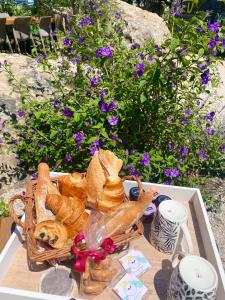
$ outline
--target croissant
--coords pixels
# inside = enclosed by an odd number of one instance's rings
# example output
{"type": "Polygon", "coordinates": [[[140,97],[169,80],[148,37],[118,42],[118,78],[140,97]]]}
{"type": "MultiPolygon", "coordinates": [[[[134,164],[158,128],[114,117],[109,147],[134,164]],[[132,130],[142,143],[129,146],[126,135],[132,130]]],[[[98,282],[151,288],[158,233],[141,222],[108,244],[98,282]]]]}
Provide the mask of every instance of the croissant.
{"type": "Polygon", "coordinates": [[[103,216],[103,220],[105,225],[106,231],[106,236],[110,237],[110,236],[123,233],[128,229],[132,227],[141,217],[142,216],[144,211],[148,205],[153,199],[153,191],[154,190],[150,189],[145,192],[144,191],[136,202],[130,201],[122,204],[118,207],[114,208],[111,212],[108,213],[103,216]]]}
{"type": "Polygon", "coordinates": [[[38,223],[42,221],[55,218],[51,211],[47,209],[46,208],[45,203],[46,205],[46,197],[48,193],[52,193],[54,194],[61,195],[60,194],[56,186],[51,182],[50,177],[50,173],[49,166],[45,163],[40,163],[38,166],[38,178],[36,188],[34,195],[35,201],[36,215],[37,223],[38,223]]]}
{"type": "Polygon", "coordinates": [[[59,179],[59,190],[62,195],[67,196],[76,196],[81,199],[85,199],[87,195],[86,187],[87,185],[85,175],[86,174],[82,173],[74,172],[74,173],[67,175],[61,176],[59,179]]]}
{"type": "Polygon", "coordinates": [[[124,201],[124,196],[125,194],[123,184],[121,179],[118,175],[123,163],[122,160],[118,159],[111,151],[105,150],[96,151],[88,167],[86,176],[87,186],[87,205],[98,210],[105,211],[109,211],[110,209],[119,205],[124,201]]]}
{"type": "Polygon", "coordinates": [[[73,237],[79,232],[85,229],[89,218],[89,214],[85,211],[85,203],[80,199],[76,197],[68,197],[60,195],[50,194],[48,194],[46,200],[46,204],[47,206],[52,212],[56,217],[59,220],[65,225],[68,231],[68,233],[69,237],[73,237]]]}
{"type": "Polygon", "coordinates": [[[64,247],[67,246],[68,237],[68,233],[66,227],[61,223],[57,221],[53,220],[47,220],[41,222],[36,225],[34,233],[35,238],[42,241],[46,242],[51,246],[54,248],[59,249],[64,247]]]}

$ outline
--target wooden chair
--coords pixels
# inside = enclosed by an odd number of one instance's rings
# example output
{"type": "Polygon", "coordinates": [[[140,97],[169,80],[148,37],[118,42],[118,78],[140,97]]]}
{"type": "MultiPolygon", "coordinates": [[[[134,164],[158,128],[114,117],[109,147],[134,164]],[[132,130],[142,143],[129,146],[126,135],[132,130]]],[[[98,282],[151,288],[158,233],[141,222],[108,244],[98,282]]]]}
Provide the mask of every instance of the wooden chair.
{"type": "Polygon", "coordinates": [[[13,52],[8,36],[6,32],[6,18],[0,17],[0,45],[2,45],[7,44],[9,48],[11,53],[13,53],[13,52]]]}
{"type": "Polygon", "coordinates": [[[64,33],[66,33],[65,19],[63,15],[57,14],[55,14],[54,17],[55,18],[55,22],[56,30],[58,30],[64,33]]]}
{"type": "Polygon", "coordinates": [[[46,52],[45,43],[44,44],[44,39],[48,38],[50,43],[50,48],[51,46],[51,42],[53,39],[51,32],[51,16],[44,16],[40,18],[39,29],[39,33],[42,45],[45,52],[46,52]]]}
{"type": "MultiPolygon", "coordinates": [[[[19,43],[22,41],[25,42],[28,40],[31,41],[33,46],[35,46],[34,41],[30,28],[31,17],[17,17],[14,22],[13,29],[13,33],[15,41],[16,47],[19,53],[21,53],[20,47],[19,43]]],[[[26,47],[26,42],[25,44],[26,47]]]]}

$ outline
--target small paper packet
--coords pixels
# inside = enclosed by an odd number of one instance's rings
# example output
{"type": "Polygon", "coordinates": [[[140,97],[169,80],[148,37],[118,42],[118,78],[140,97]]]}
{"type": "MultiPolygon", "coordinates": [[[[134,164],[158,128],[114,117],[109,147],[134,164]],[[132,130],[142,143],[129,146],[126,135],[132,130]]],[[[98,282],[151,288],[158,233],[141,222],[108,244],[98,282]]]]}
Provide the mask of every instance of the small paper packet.
{"type": "Polygon", "coordinates": [[[146,272],[146,271],[152,267],[150,263],[148,261],[140,251],[135,249],[130,249],[126,255],[119,259],[120,262],[125,270],[125,271],[133,273],[135,276],[139,276],[146,272]]]}
{"type": "Polygon", "coordinates": [[[148,291],[148,289],[146,287],[134,274],[130,273],[126,273],[119,282],[115,285],[113,289],[122,300],[139,300],[143,299],[143,297],[148,291]]]}

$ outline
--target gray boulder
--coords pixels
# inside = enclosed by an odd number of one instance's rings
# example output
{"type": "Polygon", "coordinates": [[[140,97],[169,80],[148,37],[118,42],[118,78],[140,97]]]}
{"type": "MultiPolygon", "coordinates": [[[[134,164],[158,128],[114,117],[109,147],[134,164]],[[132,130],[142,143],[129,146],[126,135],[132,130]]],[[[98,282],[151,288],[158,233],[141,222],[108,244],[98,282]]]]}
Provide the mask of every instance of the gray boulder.
{"type": "Polygon", "coordinates": [[[115,0],[118,7],[122,13],[124,19],[128,24],[124,33],[127,39],[133,42],[134,41],[142,45],[143,45],[146,40],[153,39],[156,45],[161,45],[164,40],[169,36],[170,36],[170,32],[163,19],[158,15],[129,4],[123,1],[115,0]]]}

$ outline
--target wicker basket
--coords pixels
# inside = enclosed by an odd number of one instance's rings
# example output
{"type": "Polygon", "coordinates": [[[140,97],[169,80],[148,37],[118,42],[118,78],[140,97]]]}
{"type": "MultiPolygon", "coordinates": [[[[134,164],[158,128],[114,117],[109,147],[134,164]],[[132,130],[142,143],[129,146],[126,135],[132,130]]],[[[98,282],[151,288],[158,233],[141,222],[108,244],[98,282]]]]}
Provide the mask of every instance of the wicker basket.
{"type": "MultiPolygon", "coordinates": [[[[68,247],[60,249],[56,249],[40,250],[37,241],[34,236],[34,232],[36,223],[35,209],[34,194],[36,188],[37,180],[32,180],[27,184],[26,196],[16,195],[11,198],[9,202],[9,210],[12,218],[17,225],[23,228],[23,233],[26,237],[27,248],[28,256],[31,261],[37,262],[41,262],[53,259],[63,259],[72,257],[71,247],[68,247]],[[24,202],[25,206],[25,222],[23,223],[17,216],[13,208],[13,204],[16,199],[20,199],[24,202]]],[[[129,241],[138,237],[143,234],[143,226],[141,221],[139,221],[126,233],[113,236],[112,238],[114,242],[117,246],[126,245],[129,241]]],[[[128,180],[136,180],[138,184],[141,194],[143,190],[141,182],[138,177],[131,176],[123,177],[123,181],[128,180]]],[[[57,177],[55,177],[50,179],[57,185],[58,181],[57,177]]],[[[126,202],[128,199],[126,196],[126,202]]]]}

